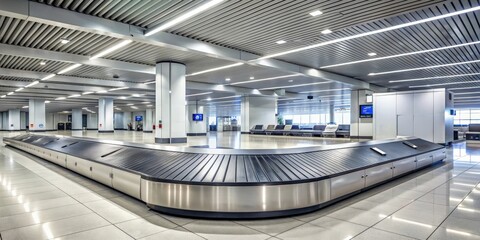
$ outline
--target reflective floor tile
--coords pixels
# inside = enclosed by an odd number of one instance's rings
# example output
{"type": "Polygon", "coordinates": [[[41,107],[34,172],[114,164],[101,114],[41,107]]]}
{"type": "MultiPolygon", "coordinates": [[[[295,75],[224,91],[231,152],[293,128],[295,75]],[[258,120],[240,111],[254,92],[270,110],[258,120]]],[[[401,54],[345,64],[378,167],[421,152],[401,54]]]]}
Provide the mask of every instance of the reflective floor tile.
{"type": "Polygon", "coordinates": [[[168,230],[142,238],[142,240],[159,240],[157,239],[166,240],[180,240],[178,239],[185,240],[201,240],[205,239],[183,228],[178,228],[168,230]]]}
{"type": "Polygon", "coordinates": [[[123,222],[116,224],[116,226],[126,232],[131,236],[135,238],[140,238],[144,237],[170,229],[177,227],[177,225],[165,219],[157,217],[154,223],[146,219],[136,219],[123,222]]]}
{"type": "Polygon", "coordinates": [[[19,204],[0,207],[0,216],[6,216],[18,214],[28,212],[37,211],[45,209],[54,208],[62,206],[77,204],[78,202],[73,199],[69,197],[60,197],[60,198],[41,200],[40,201],[26,202],[19,204]]]}
{"type": "Polygon", "coordinates": [[[385,231],[379,230],[374,228],[370,228],[353,238],[355,240],[414,240],[414,238],[412,238],[405,236],[400,235],[385,231]]]}
{"type": "Polygon", "coordinates": [[[374,226],[372,227],[374,228],[406,236],[419,239],[426,239],[436,228],[436,226],[431,225],[418,222],[406,219],[399,218],[390,216],[374,226]]]}
{"type": "Polygon", "coordinates": [[[266,239],[270,237],[269,235],[260,232],[244,226],[238,224],[230,221],[217,221],[197,220],[182,227],[196,234],[207,239],[217,240],[224,239],[228,240],[255,239],[266,239]]]}
{"type": "Polygon", "coordinates": [[[358,209],[350,207],[346,207],[328,215],[327,216],[346,221],[366,226],[372,226],[383,219],[388,215],[386,214],[380,214],[375,212],[358,209]]]}
{"type": "Polygon", "coordinates": [[[342,239],[350,238],[358,234],[367,229],[367,227],[349,222],[329,217],[326,216],[312,221],[309,223],[329,230],[325,232],[327,233],[331,236],[338,236],[342,239]]]}
{"type": "Polygon", "coordinates": [[[449,228],[439,227],[429,238],[429,240],[449,240],[453,239],[458,240],[480,240],[480,236],[479,235],[475,235],[464,231],[460,231],[455,229],[449,228]]]}
{"type": "Polygon", "coordinates": [[[115,240],[132,240],[133,238],[124,232],[114,226],[110,225],[93,229],[63,236],[54,239],[57,240],[110,240],[108,239],[115,240]]]}
{"type": "Polygon", "coordinates": [[[89,214],[83,215],[51,222],[13,229],[1,232],[2,240],[19,239],[25,240],[30,239],[48,239],[57,237],[73,233],[81,232],[87,230],[97,228],[103,226],[109,225],[109,223],[99,216],[95,214],[91,213],[89,214]]]}
{"type": "Polygon", "coordinates": [[[274,236],[289,230],[298,226],[304,224],[304,222],[291,218],[281,218],[279,219],[262,220],[242,221],[234,221],[237,223],[248,227],[267,234],[274,236]]]}

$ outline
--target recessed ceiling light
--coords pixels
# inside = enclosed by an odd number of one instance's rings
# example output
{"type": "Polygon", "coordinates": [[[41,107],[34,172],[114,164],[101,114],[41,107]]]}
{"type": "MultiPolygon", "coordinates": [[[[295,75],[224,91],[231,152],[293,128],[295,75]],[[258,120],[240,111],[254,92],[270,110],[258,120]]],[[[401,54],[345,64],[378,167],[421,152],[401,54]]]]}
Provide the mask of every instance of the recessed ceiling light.
{"type": "Polygon", "coordinates": [[[39,83],[39,81],[35,81],[25,86],[27,88],[35,85],[39,83]]]}
{"type": "Polygon", "coordinates": [[[385,32],[399,29],[420,24],[437,20],[458,15],[475,11],[480,10],[480,6],[474,7],[441,15],[423,19],[416,21],[410,22],[389,27],[371,31],[362,33],[356,35],[344,37],[307,46],[278,53],[273,54],[264,56],[260,58],[251,61],[256,61],[264,59],[272,58],[284,55],[302,51],[323,46],[354,39],[372,35],[385,32]]]}
{"type": "Polygon", "coordinates": [[[76,64],[72,65],[58,72],[58,74],[63,74],[68,72],[81,66],[83,64],[76,64]]]}
{"type": "Polygon", "coordinates": [[[302,75],[303,74],[292,74],[288,75],[279,76],[275,77],[267,78],[253,80],[249,80],[240,82],[236,82],[229,84],[232,85],[246,84],[248,83],[264,81],[273,80],[277,79],[286,78],[302,75]]]}
{"type": "Polygon", "coordinates": [[[293,80],[288,80],[288,82],[293,82],[293,80]]]}
{"type": "Polygon", "coordinates": [[[21,108],[25,108],[23,109],[28,108],[29,108],[29,106],[24,106],[21,108]]]}
{"type": "Polygon", "coordinates": [[[287,42],[284,40],[280,40],[275,42],[278,44],[283,44],[287,42]]]}
{"type": "Polygon", "coordinates": [[[186,12],[159,26],[147,31],[144,36],[150,36],[158,32],[162,31],[189,19],[223,2],[225,0],[212,0],[207,2],[202,5],[196,7],[191,10],[186,12]]]}
{"type": "Polygon", "coordinates": [[[82,93],[82,95],[86,95],[93,94],[93,92],[86,92],[82,93]]]}
{"type": "Polygon", "coordinates": [[[230,78],[226,78],[225,81],[230,81],[231,79],[230,78]]]}
{"type": "Polygon", "coordinates": [[[133,109],[138,109],[138,107],[134,106],[129,106],[133,109]]]}
{"type": "Polygon", "coordinates": [[[15,92],[18,92],[23,90],[25,88],[22,87],[17,89],[16,88],[15,92]]]}
{"type": "Polygon", "coordinates": [[[374,52],[370,52],[372,53],[368,53],[368,56],[375,56],[378,54],[374,52]]]}
{"type": "Polygon", "coordinates": [[[46,62],[42,61],[41,60],[40,65],[46,65],[46,62]]]}
{"type": "Polygon", "coordinates": [[[213,68],[197,72],[185,75],[188,76],[193,76],[197,75],[214,71],[225,69],[229,68],[243,65],[245,63],[234,63],[236,64],[232,64],[224,66],[213,68]]]}
{"type": "Polygon", "coordinates": [[[51,103],[51,101],[47,100],[46,99],[45,103],[51,103]]]}
{"type": "Polygon", "coordinates": [[[252,80],[254,79],[254,78],[253,76],[248,79],[252,80]]]}
{"type": "Polygon", "coordinates": [[[65,38],[62,38],[60,41],[60,43],[65,44],[69,43],[71,41],[65,38]]]}
{"type": "Polygon", "coordinates": [[[54,100],[65,100],[67,98],[65,97],[59,97],[54,100]]]}
{"type": "Polygon", "coordinates": [[[319,10],[315,10],[315,11],[308,13],[312,16],[317,16],[323,14],[323,12],[319,10]]]}
{"type": "Polygon", "coordinates": [[[119,43],[108,48],[102,51],[97,54],[93,55],[90,59],[91,60],[102,57],[119,49],[131,43],[133,41],[131,40],[126,40],[119,42],[119,43]]]}
{"type": "Polygon", "coordinates": [[[463,62],[453,63],[438,65],[424,67],[408,69],[395,70],[391,71],[382,72],[374,73],[370,73],[368,74],[369,76],[380,75],[395,73],[404,72],[421,70],[428,69],[438,68],[466,64],[476,63],[480,62],[480,60],[472,60],[474,61],[469,61],[463,62]]]}
{"type": "Polygon", "coordinates": [[[107,93],[109,91],[105,90],[100,90],[102,91],[98,91],[95,93],[107,93]]]}
{"type": "Polygon", "coordinates": [[[2,95],[0,98],[4,98],[8,95],[2,95]]]}
{"type": "Polygon", "coordinates": [[[333,32],[329,29],[326,29],[320,32],[323,34],[329,34],[333,32]]]}
{"type": "Polygon", "coordinates": [[[51,78],[57,75],[55,74],[51,74],[41,79],[42,80],[46,80],[51,78]]]}
{"type": "Polygon", "coordinates": [[[14,92],[11,92],[7,93],[7,95],[11,95],[15,93],[14,92]]]}
{"type": "Polygon", "coordinates": [[[68,96],[68,98],[80,97],[82,95],[78,94],[76,94],[68,96]]]}
{"type": "Polygon", "coordinates": [[[129,104],[126,105],[128,106],[133,106],[134,104],[133,103],[129,103],[129,104]]]}

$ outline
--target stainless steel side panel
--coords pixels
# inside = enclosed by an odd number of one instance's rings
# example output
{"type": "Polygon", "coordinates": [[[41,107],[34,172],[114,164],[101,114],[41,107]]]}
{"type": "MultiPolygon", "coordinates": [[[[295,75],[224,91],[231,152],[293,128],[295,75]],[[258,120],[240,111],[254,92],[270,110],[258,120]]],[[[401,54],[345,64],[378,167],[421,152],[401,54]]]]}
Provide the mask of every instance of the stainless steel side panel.
{"type": "Polygon", "coordinates": [[[416,158],[414,157],[409,157],[411,158],[407,158],[393,162],[393,175],[394,177],[415,170],[416,166],[416,158]]]}
{"type": "Polygon", "coordinates": [[[90,166],[90,161],[84,160],[83,159],[71,156],[67,156],[67,168],[78,173],[82,175],[90,178],[91,177],[90,166]]]}
{"type": "Polygon", "coordinates": [[[447,155],[446,157],[446,149],[444,148],[445,149],[441,149],[434,152],[434,158],[433,160],[434,162],[444,160],[442,159],[446,159],[447,155]]]}
{"type": "Polygon", "coordinates": [[[91,165],[91,178],[97,181],[110,187],[112,187],[112,180],[111,175],[112,171],[112,167],[92,162],[91,165]]]}
{"type": "Polygon", "coordinates": [[[332,178],[331,179],[331,199],[334,199],[353,192],[361,189],[365,187],[365,177],[364,179],[365,171],[363,170],[359,171],[358,171],[343,175],[332,178]]]}
{"type": "Polygon", "coordinates": [[[419,168],[432,164],[433,160],[433,154],[432,152],[430,153],[424,154],[416,156],[416,159],[417,163],[416,168],[419,168]]]}
{"type": "Polygon", "coordinates": [[[389,164],[385,164],[370,168],[366,169],[365,172],[366,176],[365,179],[365,186],[367,187],[387,180],[393,177],[392,164],[388,163],[389,164]]]}
{"type": "Polygon", "coordinates": [[[112,172],[113,176],[112,181],[112,186],[113,188],[125,193],[138,199],[140,199],[140,180],[141,176],[127,172],[112,168],[112,172]]]}
{"type": "Polygon", "coordinates": [[[158,206],[178,209],[198,211],[239,212],[263,212],[303,208],[320,204],[329,200],[329,192],[330,182],[328,179],[317,182],[313,182],[296,184],[274,185],[244,186],[221,186],[193,185],[157,182],[141,179],[142,193],[141,199],[147,203],[158,206]]]}

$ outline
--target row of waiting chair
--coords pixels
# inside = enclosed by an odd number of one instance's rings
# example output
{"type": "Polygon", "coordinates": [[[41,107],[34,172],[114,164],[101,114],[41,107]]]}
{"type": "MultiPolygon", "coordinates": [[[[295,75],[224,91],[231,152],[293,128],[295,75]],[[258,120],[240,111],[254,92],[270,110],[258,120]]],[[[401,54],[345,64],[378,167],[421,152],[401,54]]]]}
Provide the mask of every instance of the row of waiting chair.
{"type": "Polygon", "coordinates": [[[298,125],[267,125],[266,129],[263,125],[255,125],[250,131],[251,134],[281,135],[292,135],[297,136],[308,135],[317,136],[346,137],[350,137],[350,125],[342,124],[330,124],[326,125],[314,125],[313,128],[302,128],[298,125]]]}

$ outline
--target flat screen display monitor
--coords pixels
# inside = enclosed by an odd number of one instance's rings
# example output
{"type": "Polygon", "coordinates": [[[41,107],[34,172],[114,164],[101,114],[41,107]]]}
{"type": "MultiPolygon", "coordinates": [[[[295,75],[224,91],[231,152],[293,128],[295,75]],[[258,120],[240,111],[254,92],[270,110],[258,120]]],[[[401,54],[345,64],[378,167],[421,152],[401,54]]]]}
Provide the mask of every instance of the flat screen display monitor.
{"type": "Polygon", "coordinates": [[[137,121],[143,121],[143,116],[135,116],[135,121],[139,122],[137,121]]]}
{"type": "Polygon", "coordinates": [[[373,116],[373,105],[360,105],[360,118],[372,118],[373,116]]]}
{"type": "Polygon", "coordinates": [[[203,121],[203,114],[192,114],[192,120],[195,121],[203,121]]]}
{"type": "Polygon", "coordinates": [[[452,116],[456,116],[456,110],[454,109],[450,109],[450,115],[452,116]]]}

